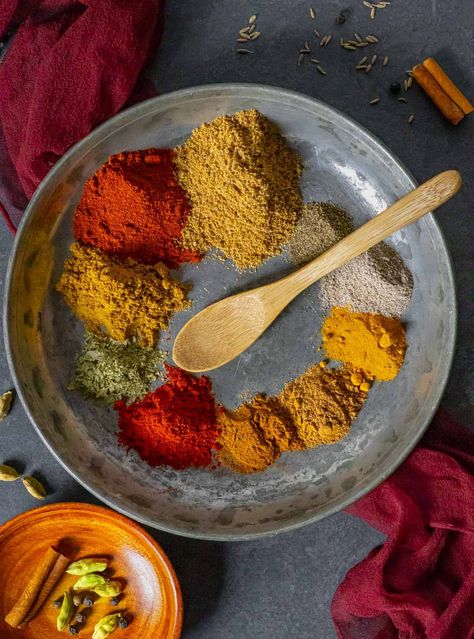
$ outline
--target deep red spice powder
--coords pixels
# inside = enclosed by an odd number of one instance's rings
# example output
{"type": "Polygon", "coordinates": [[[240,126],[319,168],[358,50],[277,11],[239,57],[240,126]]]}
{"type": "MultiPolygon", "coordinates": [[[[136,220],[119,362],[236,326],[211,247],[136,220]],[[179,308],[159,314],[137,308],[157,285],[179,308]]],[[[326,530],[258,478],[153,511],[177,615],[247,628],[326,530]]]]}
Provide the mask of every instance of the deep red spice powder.
{"type": "Polygon", "coordinates": [[[142,263],[151,264],[162,261],[170,268],[177,268],[181,263],[199,261],[201,256],[180,246],[181,233],[190,210],[190,206],[185,192],[176,181],[173,149],[150,149],[115,154],[87,180],[81,199],[75,211],[73,225],[75,239],[85,244],[92,245],[108,253],[124,257],[130,257],[142,263]]]}
{"type": "Polygon", "coordinates": [[[114,406],[119,415],[119,441],[123,446],[136,449],[140,456],[152,466],[169,465],[177,469],[207,466],[212,462],[212,450],[219,448],[217,440],[220,433],[217,423],[215,403],[210,379],[206,376],[194,377],[178,368],[166,365],[167,382],[140,400],[127,406],[124,401],[117,401],[114,406]]]}

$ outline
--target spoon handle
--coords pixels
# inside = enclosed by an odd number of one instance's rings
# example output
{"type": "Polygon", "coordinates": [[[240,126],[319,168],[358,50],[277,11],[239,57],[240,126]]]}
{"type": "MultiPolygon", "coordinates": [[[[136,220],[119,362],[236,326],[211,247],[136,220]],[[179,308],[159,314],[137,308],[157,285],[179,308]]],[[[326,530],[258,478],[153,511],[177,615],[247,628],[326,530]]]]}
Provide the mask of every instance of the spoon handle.
{"type": "Polygon", "coordinates": [[[297,271],[280,280],[277,284],[283,286],[287,295],[292,299],[310,285],[329,273],[372,247],[404,227],[416,221],[421,217],[444,203],[457,193],[461,185],[461,176],[457,170],[448,170],[435,176],[412,191],[340,241],[320,256],[297,271]]]}

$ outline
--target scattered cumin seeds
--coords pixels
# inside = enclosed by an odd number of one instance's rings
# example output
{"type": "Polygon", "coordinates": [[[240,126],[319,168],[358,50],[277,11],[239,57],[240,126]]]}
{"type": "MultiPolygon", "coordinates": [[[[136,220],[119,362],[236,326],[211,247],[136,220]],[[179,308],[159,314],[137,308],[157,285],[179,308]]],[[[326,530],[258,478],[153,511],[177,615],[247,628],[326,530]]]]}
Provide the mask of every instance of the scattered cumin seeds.
{"type": "Polygon", "coordinates": [[[316,66],[318,67],[316,67],[319,72],[323,75],[327,75],[325,70],[319,65],[316,66]]]}
{"type": "Polygon", "coordinates": [[[384,67],[388,64],[389,60],[389,56],[387,55],[386,55],[383,60],[382,65],[384,67]]]}
{"type": "Polygon", "coordinates": [[[240,54],[250,54],[254,52],[248,49],[240,48],[235,51],[240,54]]]}
{"type": "Polygon", "coordinates": [[[370,64],[373,66],[376,62],[378,57],[375,53],[372,57],[370,64]]]}
{"type": "Polygon", "coordinates": [[[358,63],[358,65],[363,65],[367,60],[368,59],[367,56],[364,56],[358,63]]]}
{"type": "Polygon", "coordinates": [[[325,46],[327,46],[331,41],[333,36],[331,35],[333,34],[329,34],[327,37],[326,43],[325,46]]]}
{"type": "Polygon", "coordinates": [[[249,29],[249,27],[247,26],[239,31],[239,34],[243,37],[245,37],[246,36],[249,29]]]}
{"type": "Polygon", "coordinates": [[[374,6],[371,3],[366,0],[365,0],[361,3],[365,6],[369,8],[371,8],[374,6]]]}
{"type": "Polygon", "coordinates": [[[252,15],[249,19],[249,23],[250,25],[256,22],[257,18],[257,15],[253,14],[255,15],[252,15]]]}
{"type": "Polygon", "coordinates": [[[380,98],[378,97],[373,97],[375,98],[371,99],[369,103],[372,105],[373,105],[377,104],[380,100],[380,98]]]}
{"type": "Polygon", "coordinates": [[[362,41],[362,39],[358,33],[354,33],[355,40],[359,43],[363,42],[362,41]]]}
{"type": "Polygon", "coordinates": [[[376,36],[372,35],[367,35],[365,39],[366,39],[366,41],[372,44],[375,44],[379,42],[379,40],[376,36]]]}
{"type": "Polygon", "coordinates": [[[319,60],[312,58],[311,57],[310,62],[315,64],[319,64],[319,60]]]}
{"type": "Polygon", "coordinates": [[[316,13],[312,7],[311,6],[309,10],[310,18],[314,20],[316,17],[316,13]]]}
{"type": "Polygon", "coordinates": [[[300,54],[299,58],[298,59],[297,66],[301,66],[303,64],[304,58],[304,54],[300,54]]]}
{"type": "Polygon", "coordinates": [[[407,87],[408,89],[411,88],[413,82],[413,78],[414,77],[410,76],[407,81],[407,87]]]}
{"type": "Polygon", "coordinates": [[[356,47],[352,45],[348,44],[343,44],[342,47],[348,50],[356,50],[356,47]]]}
{"type": "Polygon", "coordinates": [[[400,102],[407,103],[407,100],[403,97],[399,97],[397,100],[400,102]]]}
{"type": "Polygon", "coordinates": [[[324,35],[321,39],[319,43],[319,46],[322,47],[326,44],[327,35],[324,35]]]}
{"type": "Polygon", "coordinates": [[[322,36],[321,35],[320,32],[316,29],[314,29],[314,32],[315,34],[318,38],[322,36]]]}
{"type": "Polygon", "coordinates": [[[309,51],[310,49],[309,45],[307,41],[305,41],[304,44],[304,48],[309,51]]]}
{"type": "Polygon", "coordinates": [[[365,70],[366,73],[369,73],[370,72],[372,68],[372,64],[371,64],[367,65],[367,66],[365,70]]]}
{"type": "Polygon", "coordinates": [[[415,114],[411,114],[408,118],[407,122],[409,123],[407,124],[412,124],[415,118],[415,114]]]}
{"type": "Polygon", "coordinates": [[[368,46],[369,43],[365,42],[361,42],[356,44],[357,47],[362,48],[368,46]]]}
{"type": "Polygon", "coordinates": [[[408,88],[408,83],[407,79],[404,79],[403,84],[404,91],[406,92],[408,88]]]}
{"type": "Polygon", "coordinates": [[[360,65],[356,65],[356,70],[365,70],[367,69],[367,65],[363,64],[358,64],[360,65]]]}
{"type": "Polygon", "coordinates": [[[256,31],[254,32],[253,32],[251,36],[251,40],[255,40],[256,39],[261,35],[261,32],[257,31],[256,31]]]}
{"type": "Polygon", "coordinates": [[[376,14],[376,10],[375,6],[372,6],[370,14],[370,19],[375,19],[376,14]]]}

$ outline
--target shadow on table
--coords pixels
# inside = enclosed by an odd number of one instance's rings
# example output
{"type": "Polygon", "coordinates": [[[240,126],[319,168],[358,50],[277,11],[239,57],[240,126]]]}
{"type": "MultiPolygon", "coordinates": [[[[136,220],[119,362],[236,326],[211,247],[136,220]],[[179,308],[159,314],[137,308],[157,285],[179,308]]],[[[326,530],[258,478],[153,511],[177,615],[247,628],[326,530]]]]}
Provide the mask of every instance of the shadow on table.
{"type": "Polygon", "coordinates": [[[182,589],[184,609],[184,620],[183,631],[193,628],[211,616],[218,603],[223,587],[225,576],[225,548],[224,544],[216,542],[197,540],[175,536],[148,529],[148,530],[163,548],[174,566],[182,589]]]}

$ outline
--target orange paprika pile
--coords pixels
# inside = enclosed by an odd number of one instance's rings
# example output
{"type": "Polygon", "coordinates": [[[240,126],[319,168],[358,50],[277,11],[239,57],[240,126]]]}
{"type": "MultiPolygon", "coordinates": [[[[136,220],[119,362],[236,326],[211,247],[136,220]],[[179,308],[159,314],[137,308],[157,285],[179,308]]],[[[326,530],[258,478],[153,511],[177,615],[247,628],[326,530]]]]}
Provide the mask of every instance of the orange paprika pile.
{"type": "Polygon", "coordinates": [[[181,234],[190,210],[186,194],[175,179],[174,157],[175,151],[163,148],[124,152],[112,156],[86,182],[82,196],[74,215],[73,224],[75,240],[91,245],[107,253],[149,264],[162,261],[170,268],[177,268],[181,263],[199,261],[202,257],[197,253],[181,246],[181,234]]]}

